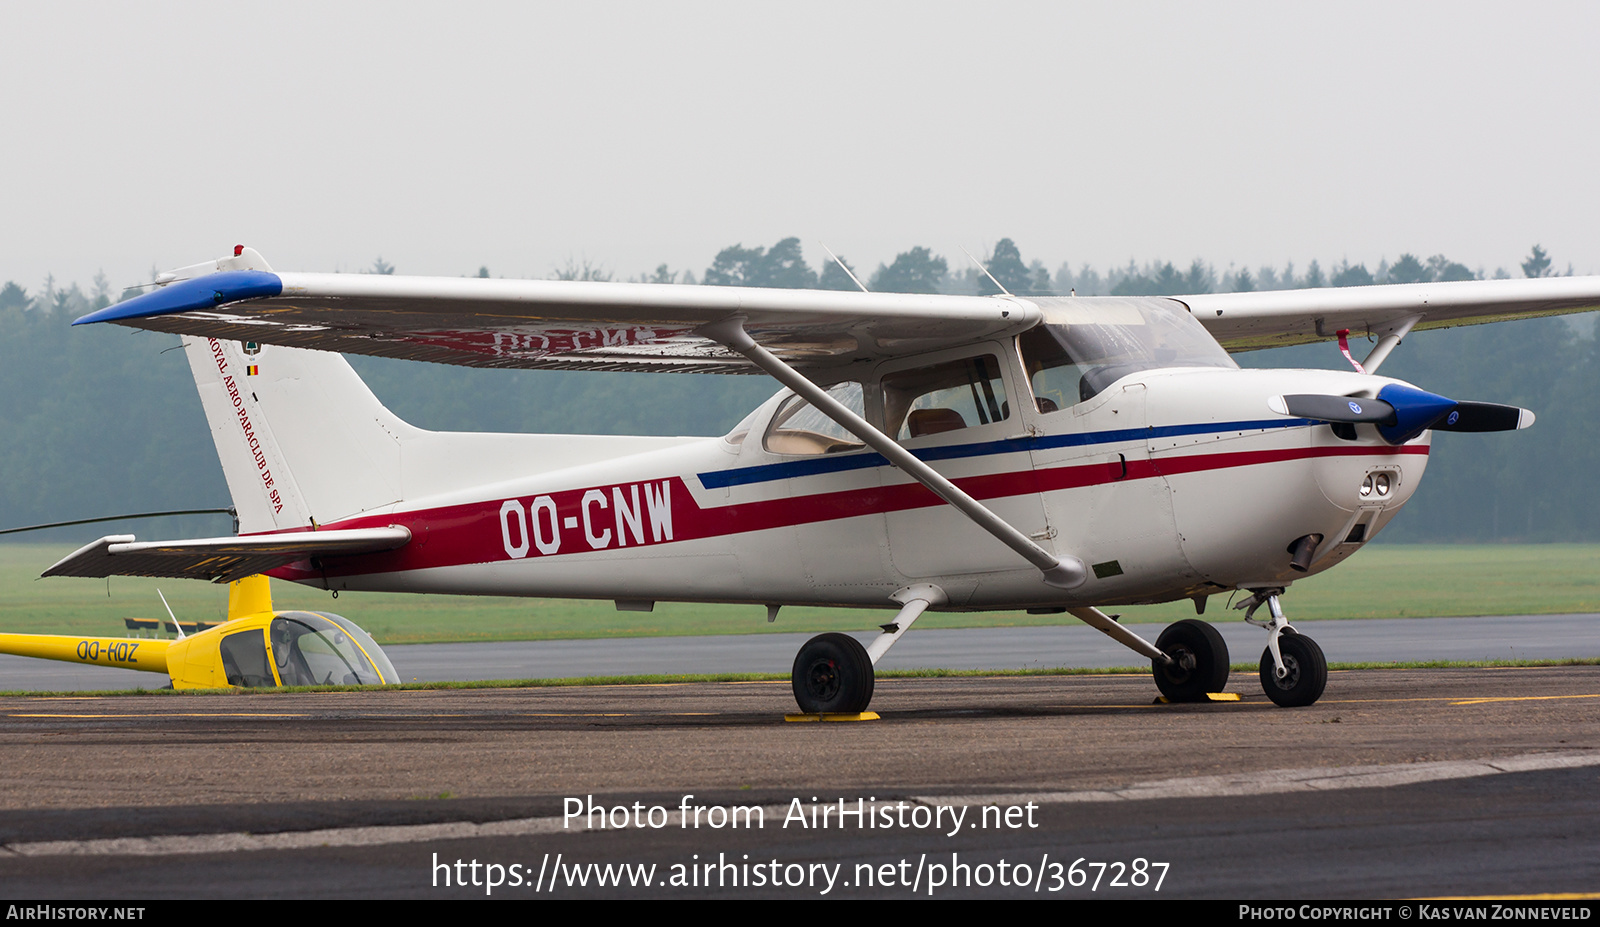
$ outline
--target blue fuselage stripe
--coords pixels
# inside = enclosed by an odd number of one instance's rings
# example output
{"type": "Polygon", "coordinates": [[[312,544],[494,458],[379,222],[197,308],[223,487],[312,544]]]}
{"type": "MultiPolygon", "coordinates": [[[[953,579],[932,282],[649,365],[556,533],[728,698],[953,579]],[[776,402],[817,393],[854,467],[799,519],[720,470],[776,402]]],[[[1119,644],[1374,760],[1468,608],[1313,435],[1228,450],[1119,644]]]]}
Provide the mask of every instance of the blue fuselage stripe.
{"type": "MultiPolygon", "coordinates": [[[[1111,444],[1160,438],[1240,431],[1279,429],[1318,424],[1310,419],[1297,418],[1163,426],[1021,438],[919,449],[912,452],[920,459],[930,461],[1049,450],[1055,448],[1111,444]]],[[[877,453],[854,452],[835,456],[828,455],[778,463],[700,473],[698,477],[705,488],[712,489],[886,466],[888,461],[877,453]]]]}

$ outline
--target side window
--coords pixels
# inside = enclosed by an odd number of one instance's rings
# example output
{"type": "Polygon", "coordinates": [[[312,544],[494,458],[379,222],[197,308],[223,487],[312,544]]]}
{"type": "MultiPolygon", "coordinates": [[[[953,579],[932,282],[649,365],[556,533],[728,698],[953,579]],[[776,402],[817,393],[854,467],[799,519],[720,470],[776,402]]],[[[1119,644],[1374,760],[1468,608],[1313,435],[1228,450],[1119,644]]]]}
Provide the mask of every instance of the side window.
{"type": "Polygon", "coordinates": [[[900,441],[988,424],[1010,418],[1010,413],[998,359],[992,355],[982,355],[885,375],[882,381],[887,431],[900,441]]]}
{"type": "MultiPolygon", "coordinates": [[[[769,452],[786,455],[819,455],[857,450],[865,446],[858,438],[798,396],[790,396],[779,408],[767,430],[763,445],[769,452]]],[[[827,391],[831,397],[858,415],[864,415],[863,387],[860,382],[848,381],[833,386],[827,391]]]]}
{"type": "Polygon", "coordinates": [[[270,668],[262,629],[252,629],[225,636],[219,646],[227,680],[230,685],[250,688],[259,687],[276,687],[276,682],[270,668]]]}

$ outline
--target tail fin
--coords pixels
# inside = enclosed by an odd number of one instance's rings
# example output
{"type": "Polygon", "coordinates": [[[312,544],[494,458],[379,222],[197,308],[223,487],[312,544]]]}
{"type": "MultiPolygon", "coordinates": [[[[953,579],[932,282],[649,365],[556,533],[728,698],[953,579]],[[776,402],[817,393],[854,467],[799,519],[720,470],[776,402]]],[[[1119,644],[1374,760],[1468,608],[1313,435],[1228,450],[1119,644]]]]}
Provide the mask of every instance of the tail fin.
{"type": "Polygon", "coordinates": [[[313,527],[397,503],[401,498],[401,442],[418,431],[381,405],[343,357],[333,353],[184,336],[183,342],[236,510],[241,534],[313,527]]]}

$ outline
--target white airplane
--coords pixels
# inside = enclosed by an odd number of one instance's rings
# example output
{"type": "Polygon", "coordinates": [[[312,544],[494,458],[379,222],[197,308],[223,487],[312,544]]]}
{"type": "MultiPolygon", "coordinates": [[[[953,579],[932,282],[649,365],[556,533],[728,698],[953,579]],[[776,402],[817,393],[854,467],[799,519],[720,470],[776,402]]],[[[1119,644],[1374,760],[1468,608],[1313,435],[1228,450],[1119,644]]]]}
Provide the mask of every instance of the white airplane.
{"type": "Polygon", "coordinates": [[[1202,613],[1208,596],[1239,590],[1267,633],[1259,677],[1277,705],[1311,705],[1324,691],[1327,665],[1320,647],[1290,626],[1278,598],[1294,580],[1330,569],[1371,540],[1412,496],[1428,460],[1431,430],[1488,431],[1527,427],[1534,415],[1516,407],[1451,400],[1376,374],[1383,361],[1411,330],[1600,309],[1600,276],[1147,298],[992,297],[273,272],[256,251],[238,246],[231,257],[163,274],[155,290],[79,319],[181,334],[238,515],[238,537],[158,542],[108,536],[66,557],[43,575],[192,577],[224,582],[259,572],[325,589],[614,599],[619,609],[649,610],[658,600],[765,604],[772,619],[783,604],[899,609],[868,648],[843,633],[815,636],[796,655],[792,689],[805,713],[861,713],[873,695],[874,665],[925,610],[1068,612],[1151,660],[1157,687],[1170,700],[1201,700],[1223,688],[1230,665],[1224,642],[1208,623],[1190,618],[1166,627],[1152,645],[1100,609],[1189,598],[1202,613]],[[770,374],[785,387],[721,438],[442,433],[413,428],[382,406],[338,352],[486,367],[770,374]],[[1240,370],[1227,351],[1337,339],[1348,357],[1347,331],[1377,339],[1354,370],[1240,370]]]}

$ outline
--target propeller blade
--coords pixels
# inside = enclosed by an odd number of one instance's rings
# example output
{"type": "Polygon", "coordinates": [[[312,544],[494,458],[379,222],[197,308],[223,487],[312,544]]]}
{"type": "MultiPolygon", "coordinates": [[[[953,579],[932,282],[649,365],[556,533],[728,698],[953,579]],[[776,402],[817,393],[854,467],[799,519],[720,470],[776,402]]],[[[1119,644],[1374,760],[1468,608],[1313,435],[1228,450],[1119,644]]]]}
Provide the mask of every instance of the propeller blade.
{"type": "Polygon", "coordinates": [[[1281,414],[1333,423],[1369,423],[1376,424],[1393,423],[1395,419],[1395,409],[1390,403],[1380,400],[1313,394],[1295,394],[1278,397],[1276,401],[1269,402],[1269,406],[1281,414]],[[1283,408],[1277,407],[1280,401],[1283,408]]]}
{"type": "Polygon", "coordinates": [[[1337,424],[1373,423],[1385,441],[1393,445],[1404,444],[1429,429],[1458,432],[1488,432],[1516,430],[1529,427],[1535,420],[1534,412],[1514,406],[1482,402],[1458,401],[1409,386],[1392,383],[1383,387],[1376,399],[1320,394],[1288,394],[1268,399],[1268,407],[1278,414],[1337,424]]]}
{"type": "Polygon", "coordinates": [[[1491,403],[1462,401],[1457,404],[1456,410],[1432,426],[1434,430],[1458,432],[1488,432],[1518,430],[1529,427],[1535,420],[1535,414],[1529,410],[1514,406],[1491,403]]]}

